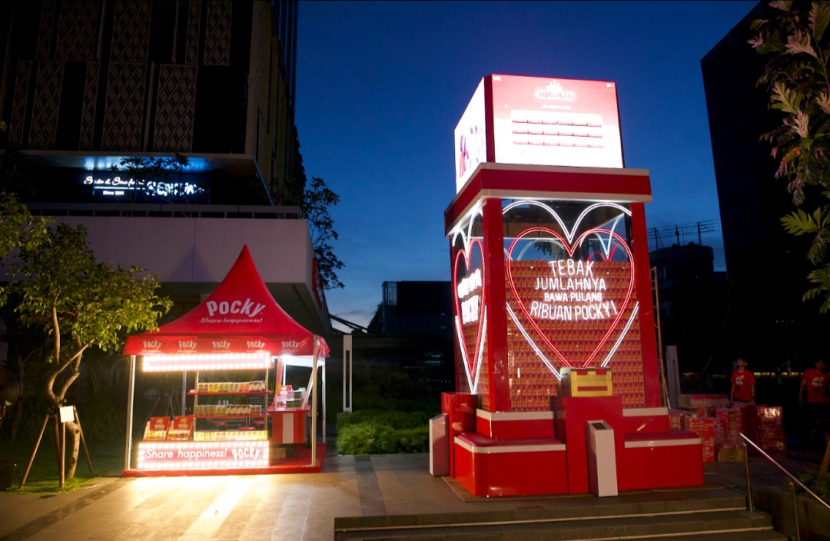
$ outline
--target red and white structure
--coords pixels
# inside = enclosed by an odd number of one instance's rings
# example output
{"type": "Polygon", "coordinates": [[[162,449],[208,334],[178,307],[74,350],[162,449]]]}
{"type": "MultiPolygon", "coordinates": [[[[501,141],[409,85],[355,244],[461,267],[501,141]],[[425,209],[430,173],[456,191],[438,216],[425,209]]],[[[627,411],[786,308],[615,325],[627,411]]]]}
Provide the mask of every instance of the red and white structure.
{"type": "MultiPolygon", "coordinates": [[[[277,304],[256,269],[247,244],[226,276],[213,293],[195,308],[176,320],[160,326],[158,330],[129,337],[123,352],[131,356],[124,476],[320,472],[324,454],[318,455],[317,428],[317,393],[318,367],[322,368],[323,396],[325,396],[325,359],[330,354],[325,340],[302,327],[277,304]],[[221,432],[221,441],[193,439],[193,429],[187,441],[147,440],[138,443],[135,468],[132,463],[132,432],[136,362],[136,356],[141,356],[143,372],[168,372],[181,373],[184,388],[188,372],[195,373],[195,386],[199,386],[199,373],[215,371],[225,374],[232,371],[258,372],[266,374],[260,388],[239,388],[183,391],[183,395],[194,399],[194,413],[188,419],[178,417],[193,427],[198,420],[254,419],[259,431],[221,432]],[[269,403],[269,399],[284,380],[287,367],[311,368],[307,395],[300,407],[290,408],[269,403]],[[225,397],[234,395],[265,395],[267,407],[257,413],[214,411],[197,414],[195,404],[200,397],[225,397]],[[306,443],[305,418],[311,414],[310,449],[301,448],[291,459],[275,459],[271,452],[276,447],[306,443]],[[269,385],[269,373],[276,375],[269,385]]],[[[323,398],[323,431],[325,435],[325,402],[323,398]]]]}
{"type": "Polygon", "coordinates": [[[648,171],[624,168],[615,83],[493,75],[483,78],[455,131],[457,194],[445,212],[445,232],[450,240],[453,283],[455,293],[456,393],[445,393],[442,403],[448,429],[450,474],[475,496],[593,492],[605,496],[620,490],[699,485],[703,483],[701,440],[693,433],[669,431],[668,413],[661,400],[644,205],[652,199],[648,171]]]}

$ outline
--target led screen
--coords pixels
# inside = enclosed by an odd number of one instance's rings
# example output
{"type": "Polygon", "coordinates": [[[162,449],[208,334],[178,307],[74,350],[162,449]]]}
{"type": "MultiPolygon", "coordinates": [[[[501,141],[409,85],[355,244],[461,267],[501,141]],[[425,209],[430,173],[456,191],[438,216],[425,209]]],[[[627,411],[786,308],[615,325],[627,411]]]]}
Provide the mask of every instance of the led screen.
{"type": "Polygon", "coordinates": [[[495,159],[496,163],[513,164],[623,168],[623,161],[615,82],[592,81],[501,75],[492,75],[493,101],[493,128],[495,144],[495,159]]]}
{"type": "Polygon", "coordinates": [[[479,164],[486,161],[486,136],[484,86],[484,79],[479,84],[457,126],[454,133],[455,149],[456,183],[457,193],[461,189],[479,164]]]}

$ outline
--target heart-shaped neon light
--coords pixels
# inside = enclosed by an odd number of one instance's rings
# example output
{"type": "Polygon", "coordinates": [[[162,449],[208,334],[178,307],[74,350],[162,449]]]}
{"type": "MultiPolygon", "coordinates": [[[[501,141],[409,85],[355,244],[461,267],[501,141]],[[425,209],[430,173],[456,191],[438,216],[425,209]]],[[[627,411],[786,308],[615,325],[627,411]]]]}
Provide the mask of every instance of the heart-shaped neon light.
{"type": "Polygon", "coordinates": [[[476,294],[480,295],[479,308],[477,315],[478,322],[476,336],[472,355],[463,331],[462,314],[458,292],[459,281],[458,276],[459,265],[463,260],[465,271],[469,271],[473,248],[477,247],[482,256],[481,274],[486,276],[483,252],[483,247],[480,239],[472,239],[464,247],[457,250],[453,267],[453,292],[456,334],[458,334],[459,343],[471,393],[476,394],[486,329],[485,288],[484,281],[482,281],[481,290],[476,294]]]}
{"type": "MultiPolygon", "coordinates": [[[[632,295],[635,281],[633,259],[632,253],[626,242],[616,233],[607,229],[599,228],[592,228],[580,234],[572,244],[556,231],[543,227],[534,227],[524,231],[514,238],[507,252],[507,274],[512,294],[518,306],[544,343],[553,352],[563,365],[567,367],[578,366],[588,366],[594,359],[611,336],[615,331],[627,308],[632,295]],[[586,237],[596,234],[607,234],[609,239],[617,240],[615,246],[622,246],[628,257],[629,279],[627,288],[623,302],[612,322],[589,356],[582,362],[572,363],[563,355],[542,330],[531,315],[519,293],[514,280],[512,270],[512,252],[519,241],[528,235],[541,232],[559,240],[570,258],[586,237]]],[[[610,260],[610,254],[602,259],[610,260]]]]}

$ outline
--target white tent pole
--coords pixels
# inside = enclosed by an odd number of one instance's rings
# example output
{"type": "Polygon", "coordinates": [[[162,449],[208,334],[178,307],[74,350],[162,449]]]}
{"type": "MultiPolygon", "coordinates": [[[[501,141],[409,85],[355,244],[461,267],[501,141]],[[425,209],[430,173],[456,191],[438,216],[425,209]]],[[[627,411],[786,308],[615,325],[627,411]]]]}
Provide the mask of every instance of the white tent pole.
{"type": "Polygon", "coordinates": [[[315,334],[314,338],[314,342],[312,366],[312,381],[316,383],[312,387],[311,399],[312,401],[311,413],[312,417],[311,422],[311,465],[312,467],[316,466],[317,435],[316,430],[317,398],[316,400],[317,390],[316,380],[317,374],[317,367],[319,350],[318,349],[318,338],[315,334]]]}
{"type": "Polygon", "coordinates": [[[187,379],[187,371],[182,372],[182,381],[181,404],[180,416],[185,416],[187,389],[186,385],[187,379]]]}
{"type": "Polygon", "coordinates": [[[322,440],[325,445],[326,441],[326,378],[326,364],[325,361],[322,365],[322,389],[323,393],[322,398],[322,405],[323,409],[322,416],[322,440]]]}
{"type": "Polygon", "coordinates": [[[136,356],[131,354],[130,358],[129,381],[128,385],[127,416],[125,460],[125,470],[129,470],[131,465],[131,449],[132,441],[133,419],[134,394],[135,380],[135,370],[136,356]]]}

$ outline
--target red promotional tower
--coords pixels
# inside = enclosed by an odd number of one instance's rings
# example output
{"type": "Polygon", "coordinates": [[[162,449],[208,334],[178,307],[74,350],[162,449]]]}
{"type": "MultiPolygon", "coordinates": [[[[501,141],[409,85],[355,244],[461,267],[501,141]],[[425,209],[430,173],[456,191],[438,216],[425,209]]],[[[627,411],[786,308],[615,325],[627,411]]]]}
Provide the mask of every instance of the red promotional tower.
{"type": "Polygon", "coordinates": [[[450,240],[456,346],[456,393],[444,394],[443,401],[449,424],[450,474],[476,496],[560,493],[616,494],[620,490],[703,484],[701,440],[693,433],[669,431],[668,410],[661,406],[658,359],[654,322],[644,204],[652,199],[647,170],[624,169],[615,83],[493,75],[483,78],[455,131],[457,194],[445,212],[445,232],[450,240]]]}

